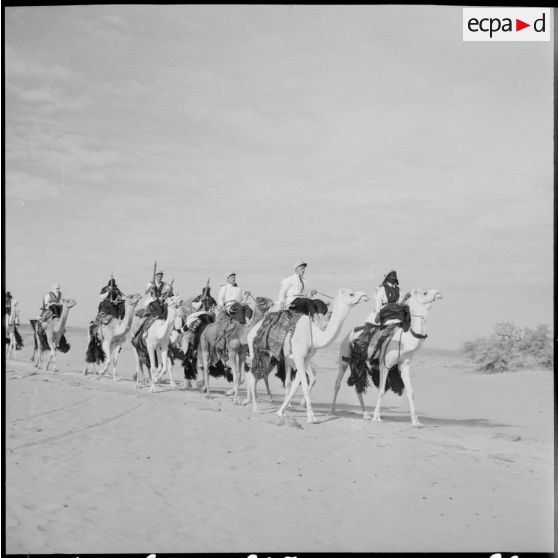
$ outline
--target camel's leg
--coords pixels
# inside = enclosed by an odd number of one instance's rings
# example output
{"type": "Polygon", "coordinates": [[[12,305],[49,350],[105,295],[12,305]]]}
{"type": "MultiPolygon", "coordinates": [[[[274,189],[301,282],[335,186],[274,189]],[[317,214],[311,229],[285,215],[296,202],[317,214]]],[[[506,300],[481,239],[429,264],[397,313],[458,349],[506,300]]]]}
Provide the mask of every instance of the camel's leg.
{"type": "Polygon", "coordinates": [[[167,371],[169,373],[170,387],[176,387],[176,383],[174,379],[173,372],[173,368],[172,364],[168,355],[168,345],[160,348],[159,354],[161,365],[159,373],[158,380],[162,378],[167,371]]]}
{"type": "MultiPolygon", "coordinates": [[[[283,402],[280,407],[276,413],[279,416],[284,416],[285,410],[289,404],[292,397],[296,391],[301,381],[300,378],[300,369],[297,369],[297,373],[293,382],[291,382],[289,391],[286,395],[283,402]]],[[[290,374],[290,370],[286,370],[289,372],[290,374]]]]}
{"type": "Polygon", "coordinates": [[[382,358],[382,354],[380,354],[380,364],[379,368],[380,374],[380,379],[375,410],[373,416],[373,420],[376,421],[381,422],[381,401],[383,396],[385,392],[385,387],[387,379],[388,370],[385,365],[382,358]]]}
{"type": "Polygon", "coordinates": [[[177,383],[175,381],[173,371],[173,367],[172,363],[168,357],[167,359],[167,368],[169,372],[170,384],[171,387],[177,387],[177,383]]]}
{"type": "Polygon", "coordinates": [[[338,393],[345,373],[347,369],[350,356],[350,333],[344,337],[341,343],[339,352],[338,363],[338,374],[335,382],[334,391],[334,395],[331,409],[331,413],[334,414],[335,412],[335,406],[338,393]]]}
{"type": "Polygon", "coordinates": [[[158,380],[157,368],[155,365],[155,361],[156,349],[148,342],[147,346],[150,362],[150,371],[151,385],[150,394],[156,391],[155,385],[158,380]]]}
{"type": "MultiPolygon", "coordinates": [[[[232,391],[233,399],[233,404],[238,405],[239,403],[239,376],[241,373],[238,363],[239,363],[239,358],[240,346],[238,346],[233,349],[229,347],[229,351],[232,357],[229,360],[233,377],[233,387],[232,391]]],[[[227,395],[231,394],[227,391],[227,395]]]]}
{"type": "Polygon", "coordinates": [[[302,372],[300,375],[300,379],[304,396],[306,402],[307,418],[307,422],[311,423],[315,423],[317,422],[315,417],[311,406],[310,393],[311,388],[315,382],[315,376],[310,365],[306,365],[305,359],[300,359],[301,364],[303,365],[302,372]],[[308,384],[306,374],[310,377],[310,387],[308,384]],[[311,382],[313,377],[313,383],[311,382]]]}
{"type": "Polygon", "coordinates": [[[51,360],[53,363],[53,367],[52,372],[56,371],[55,349],[51,346],[48,358],[45,363],[43,369],[48,372],[49,364],[50,366],[51,360]]]}
{"type": "MultiPolygon", "coordinates": [[[[309,363],[307,366],[307,371],[309,378],[308,389],[309,387],[309,394],[310,394],[316,382],[316,376],[315,372],[313,368],[309,363]]],[[[305,406],[306,402],[304,395],[300,403],[303,406],[305,406]]]]}
{"type": "Polygon", "coordinates": [[[211,399],[212,397],[210,393],[209,384],[209,352],[205,347],[202,348],[203,370],[203,375],[205,384],[206,398],[211,399]]]}
{"type": "Polygon", "coordinates": [[[105,354],[105,359],[99,373],[101,375],[106,375],[110,364],[112,359],[110,344],[109,340],[105,338],[102,343],[102,347],[105,354]]]}
{"type": "Polygon", "coordinates": [[[410,375],[410,359],[405,359],[399,366],[403,383],[404,383],[406,393],[409,404],[412,426],[422,426],[416,414],[414,399],[414,394],[411,382],[410,375]]]}
{"type": "Polygon", "coordinates": [[[268,373],[264,375],[264,381],[269,400],[272,404],[273,401],[273,397],[272,394],[270,390],[269,383],[269,373],[268,373]]]}
{"type": "Polygon", "coordinates": [[[117,364],[122,345],[117,345],[117,346],[113,348],[113,360],[112,358],[113,366],[113,379],[115,380],[119,380],[117,373],[117,364]]]}

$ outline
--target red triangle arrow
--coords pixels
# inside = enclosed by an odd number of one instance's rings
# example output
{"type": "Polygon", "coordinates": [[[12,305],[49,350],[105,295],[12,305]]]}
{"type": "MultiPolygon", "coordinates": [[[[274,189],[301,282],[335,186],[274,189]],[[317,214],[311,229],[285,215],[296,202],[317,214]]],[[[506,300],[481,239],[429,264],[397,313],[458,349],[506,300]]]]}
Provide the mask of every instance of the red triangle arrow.
{"type": "Polygon", "coordinates": [[[526,23],[519,19],[516,19],[516,31],[519,31],[525,28],[530,26],[530,24],[526,23]]]}

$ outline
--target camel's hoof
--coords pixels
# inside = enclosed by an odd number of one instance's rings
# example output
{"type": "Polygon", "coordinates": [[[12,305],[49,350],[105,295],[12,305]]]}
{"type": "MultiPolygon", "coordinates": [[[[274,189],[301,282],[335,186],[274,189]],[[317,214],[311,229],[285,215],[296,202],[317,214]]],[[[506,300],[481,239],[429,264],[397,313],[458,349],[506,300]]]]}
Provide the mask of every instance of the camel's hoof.
{"type": "Polygon", "coordinates": [[[372,420],[372,415],[369,414],[371,413],[365,412],[363,414],[363,419],[368,420],[372,420]]]}
{"type": "Polygon", "coordinates": [[[421,427],[423,426],[421,422],[417,419],[414,421],[412,421],[412,426],[415,427],[421,427]]]}
{"type": "Polygon", "coordinates": [[[374,415],[372,419],[372,421],[377,422],[382,422],[382,421],[381,417],[374,415]]]}
{"type": "Polygon", "coordinates": [[[168,384],[171,385],[169,386],[174,388],[179,386],[177,385],[179,384],[177,384],[173,382],[173,383],[168,384]]]}
{"type": "Polygon", "coordinates": [[[307,420],[308,423],[316,423],[318,422],[314,416],[310,416],[312,417],[308,417],[307,420]]]}

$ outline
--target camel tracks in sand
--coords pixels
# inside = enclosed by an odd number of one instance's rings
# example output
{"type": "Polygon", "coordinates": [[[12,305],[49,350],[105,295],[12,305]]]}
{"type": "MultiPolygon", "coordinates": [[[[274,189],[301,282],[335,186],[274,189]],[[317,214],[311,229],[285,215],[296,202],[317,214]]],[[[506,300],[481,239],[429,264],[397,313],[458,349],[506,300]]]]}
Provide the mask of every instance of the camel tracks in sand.
{"type": "Polygon", "coordinates": [[[118,420],[134,412],[143,404],[137,403],[136,405],[122,412],[94,423],[80,428],[72,429],[58,435],[49,437],[10,447],[6,447],[7,450],[14,450],[21,449],[33,446],[62,441],[70,437],[95,428],[101,427],[118,420]]]}
{"type": "Polygon", "coordinates": [[[70,409],[74,409],[82,406],[93,398],[98,397],[98,394],[78,401],[72,404],[56,408],[49,411],[42,412],[31,414],[29,416],[8,420],[7,423],[10,424],[18,423],[24,421],[31,421],[35,419],[40,418],[57,413],[70,409]]]}

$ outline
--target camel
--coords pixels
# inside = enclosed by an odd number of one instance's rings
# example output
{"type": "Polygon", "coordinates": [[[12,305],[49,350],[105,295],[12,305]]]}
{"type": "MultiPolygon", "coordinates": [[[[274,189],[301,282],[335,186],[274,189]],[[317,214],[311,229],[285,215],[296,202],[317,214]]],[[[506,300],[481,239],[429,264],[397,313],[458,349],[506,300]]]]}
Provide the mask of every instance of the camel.
{"type": "MultiPolygon", "coordinates": [[[[143,333],[149,357],[150,367],[149,373],[151,384],[150,393],[156,392],[155,385],[168,369],[168,346],[172,331],[181,306],[183,302],[181,296],[174,296],[167,300],[168,306],[167,319],[156,319],[148,329],[147,334],[143,333]],[[156,353],[158,362],[160,363],[159,372],[156,363],[156,353]]],[[[136,372],[136,387],[140,387],[143,383],[144,375],[143,364],[136,348],[134,347],[137,365],[136,372]]],[[[171,368],[169,372],[171,376],[171,385],[175,386],[171,368]]]]}
{"type": "MultiPolygon", "coordinates": [[[[236,406],[241,404],[238,393],[239,387],[242,382],[242,374],[248,350],[247,343],[247,338],[250,331],[254,326],[262,320],[265,313],[272,302],[271,299],[265,299],[265,304],[261,307],[256,304],[254,307],[250,306],[251,316],[246,319],[242,322],[236,322],[233,329],[227,333],[227,344],[228,360],[226,364],[230,364],[233,380],[233,388],[225,395],[233,395],[233,402],[236,406]]],[[[213,323],[206,326],[200,337],[198,353],[198,369],[203,369],[204,381],[206,393],[206,398],[212,398],[209,387],[209,370],[210,352],[211,346],[215,346],[215,338],[218,328],[217,323],[213,323]]]]}
{"type": "MultiPolygon", "coordinates": [[[[59,343],[64,333],[66,323],[70,309],[76,305],[76,301],[72,299],[62,299],[62,309],[60,318],[53,317],[47,322],[45,330],[47,340],[50,350],[49,356],[44,365],[43,368],[47,372],[51,361],[53,362],[53,372],[56,372],[56,359],[55,354],[59,343]]],[[[38,339],[38,357],[36,365],[38,367],[41,360],[44,360],[44,352],[41,346],[40,339],[38,339]]]]}
{"type": "MultiPolygon", "coordinates": [[[[380,352],[380,371],[379,388],[376,405],[373,417],[366,411],[362,393],[357,392],[362,411],[363,418],[381,422],[380,410],[382,397],[386,390],[386,383],[389,371],[395,366],[399,367],[402,380],[409,404],[412,426],[421,426],[421,424],[416,414],[413,391],[410,376],[410,363],[414,355],[421,347],[426,337],[425,324],[429,311],[435,301],[443,298],[442,294],[436,290],[412,289],[406,304],[410,307],[411,319],[411,325],[408,332],[404,332],[402,328],[397,328],[389,343],[385,343],[380,352]]],[[[335,385],[334,396],[331,411],[334,415],[337,395],[347,368],[351,351],[350,343],[359,335],[353,329],[345,338],[341,344],[339,356],[339,370],[335,385]]]]}
{"type": "Polygon", "coordinates": [[[102,348],[105,358],[103,365],[98,373],[105,376],[111,363],[113,368],[113,380],[118,380],[116,369],[119,353],[125,341],[132,324],[132,320],[136,306],[141,298],[141,294],[133,294],[124,297],[125,303],[125,314],[122,320],[114,318],[107,324],[101,324],[97,330],[97,337],[101,340],[102,348]]]}
{"type": "Polygon", "coordinates": [[[7,324],[6,331],[9,332],[9,341],[6,359],[8,359],[13,351],[13,359],[17,361],[17,352],[21,347],[21,337],[17,329],[17,325],[19,325],[19,316],[18,301],[13,298],[11,305],[11,311],[7,319],[7,324]]]}
{"type": "MultiPolygon", "coordinates": [[[[365,292],[340,289],[332,304],[332,312],[325,332],[315,326],[308,315],[302,315],[299,319],[291,336],[285,339],[283,350],[285,355],[286,383],[290,380],[292,363],[296,369],[296,375],[290,386],[282,404],[275,414],[283,418],[286,409],[300,384],[302,385],[307,414],[307,421],[311,423],[317,422],[311,406],[310,391],[316,380],[314,368],[310,360],[317,350],[324,348],[333,342],[337,337],[342,326],[350,311],[356,304],[368,301],[368,297],[365,292]],[[307,374],[310,381],[310,388],[307,382],[307,374]]],[[[248,385],[253,401],[253,412],[259,412],[256,397],[256,379],[250,371],[248,385]]],[[[249,341],[250,356],[253,360],[253,341],[261,324],[250,332],[249,341]]],[[[268,369],[265,373],[267,375],[272,369],[268,369]]]]}

